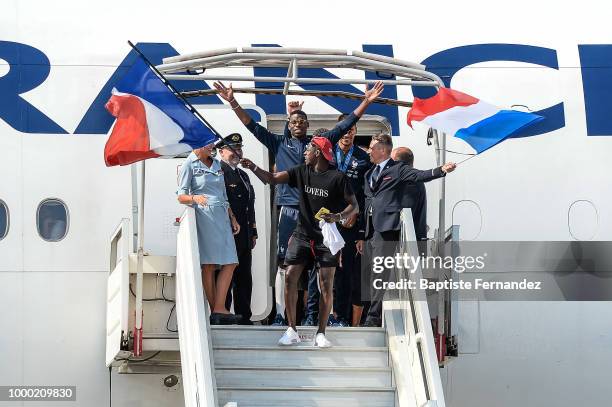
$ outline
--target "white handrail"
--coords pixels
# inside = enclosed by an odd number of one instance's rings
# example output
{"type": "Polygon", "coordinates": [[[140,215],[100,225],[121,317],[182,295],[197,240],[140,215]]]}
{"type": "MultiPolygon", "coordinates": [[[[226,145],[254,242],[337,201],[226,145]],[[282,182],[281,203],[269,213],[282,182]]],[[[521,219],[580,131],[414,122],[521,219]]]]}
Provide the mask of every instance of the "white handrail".
{"type": "Polygon", "coordinates": [[[107,282],[107,298],[106,351],[106,366],[110,366],[114,363],[115,358],[121,351],[121,346],[123,341],[127,340],[128,331],[129,297],[129,264],[130,244],[129,219],[124,218],[117,227],[110,238],[110,251],[109,274],[107,282]]]}
{"type": "Polygon", "coordinates": [[[185,404],[186,407],[196,407],[201,406],[214,407],[218,406],[216,390],[215,372],[212,349],[212,336],[209,321],[208,309],[203,293],[196,224],[194,208],[187,208],[181,219],[177,239],[176,298],[176,310],[178,327],[181,364],[185,404]]]}
{"type": "MultiPolygon", "coordinates": [[[[433,333],[427,301],[423,290],[417,288],[410,290],[399,290],[399,298],[384,301],[384,309],[385,327],[389,341],[390,352],[398,394],[399,407],[414,406],[428,406],[445,407],[445,402],[434,342],[433,333]]],[[[419,256],[411,210],[405,207],[401,214],[402,229],[398,249],[399,255],[419,256]]],[[[415,270],[395,268],[395,276],[399,282],[404,279],[419,282],[422,277],[422,271],[419,262],[415,270]]]]}

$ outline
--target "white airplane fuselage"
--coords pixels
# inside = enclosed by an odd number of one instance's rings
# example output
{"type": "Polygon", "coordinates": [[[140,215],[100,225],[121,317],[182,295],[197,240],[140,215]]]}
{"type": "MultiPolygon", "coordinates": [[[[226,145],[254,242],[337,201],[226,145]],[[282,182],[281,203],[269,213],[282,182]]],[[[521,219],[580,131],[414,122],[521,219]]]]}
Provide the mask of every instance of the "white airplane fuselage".
{"type": "MultiPolygon", "coordinates": [[[[102,153],[113,118],[103,108],[131,50],[125,42],[132,39],[157,64],[166,56],[227,47],[266,44],[302,47],[364,50],[424,64],[452,87],[504,108],[514,105],[546,115],[546,121],[534,136],[509,140],[464,163],[446,179],[446,227],[457,224],[464,239],[522,241],[612,240],[612,200],[607,163],[612,149],[612,115],[608,114],[612,90],[612,45],[601,27],[608,27],[606,6],[551,12],[546,5],[521,2],[508,11],[477,13],[491,7],[489,2],[481,1],[423,8],[401,4],[360,7],[320,2],[289,5],[283,2],[238,5],[190,1],[173,6],[143,2],[40,2],[29,0],[0,5],[0,202],[7,207],[8,230],[0,242],[0,295],[3,311],[0,315],[0,385],[52,384],[77,386],[78,398],[71,406],[106,406],[109,400],[108,371],[104,366],[106,285],[109,269],[109,238],[121,219],[133,217],[132,182],[130,167],[105,167],[102,153]],[[68,208],[67,236],[52,243],[39,236],[38,207],[46,199],[58,199],[68,208]]],[[[612,312],[607,302],[464,302],[459,305],[459,357],[442,370],[448,406],[576,405],[587,400],[600,405],[607,401],[607,368],[612,362],[610,321],[612,312]]],[[[174,255],[176,218],[182,212],[175,195],[176,169],[181,159],[147,161],[147,200],[145,206],[145,247],[151,254],[174,255]]],[[[113,375],[113,405],[173,405],[182,400],[182,393],[170,391],[161,384],[161,375],[113,375]]],[[[436,166],[434,147],[426,144],[427,127],[415,123],[414,131],[406,123],[407,108],[386,107],[372,113],[388,117],[396,146],[409,146],[415,153],[415,167],[423,169],[436,166]]],[[[267,153],[216,96],[192,101],[223,132],[239,130],[245,139],[245,153],[264,163],[267,153]]],[[[274,237],[262,225],[269,224],[267,189],[251,176],[256,186],[259,240],[254,268],[266,268],[267,245],[274,237]]],[[[238,94],[239,103],[259,107],[262,121],[269,115],[283,113],[287,101],[301,99],[238,94]]],[[[306,97],[303,109],[309,113],[336,115],[349,109],[353,102],[306,97]]],[[[439,182],[427,184],[429,237],[433,237],[438,220],[439,182]]],[[[255,289],[262,296],[253,301],[254,315],[265,316],[271,303],[265,278],[258,280],[255,289]]],[[[397,99],[410,101],[425,91],[397,86],[397,99]]],[[[463,141],[449,136],[445,147],[451,151],[472,152],[463,141]]],[[[461,161],[465,156],[447,153],[447,161],[461,161]]],[[[326,74],[347,75],[342,69],[331,69],[326,74]]]]}

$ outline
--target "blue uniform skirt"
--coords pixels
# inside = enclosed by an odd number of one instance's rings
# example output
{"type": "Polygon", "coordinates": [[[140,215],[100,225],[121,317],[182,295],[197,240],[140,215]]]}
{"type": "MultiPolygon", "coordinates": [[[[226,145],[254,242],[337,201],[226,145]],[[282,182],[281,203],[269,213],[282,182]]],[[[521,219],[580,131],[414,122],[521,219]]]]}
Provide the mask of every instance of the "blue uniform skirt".
{"type": "Polygon", "coordinates": [[[211,204],[203,207],[198,205],[195,206],[196,220],[200,260],[200,264],[216,264],[221,265],[238,263],[234,238],[232,232],[227,206],[211,204]]]}

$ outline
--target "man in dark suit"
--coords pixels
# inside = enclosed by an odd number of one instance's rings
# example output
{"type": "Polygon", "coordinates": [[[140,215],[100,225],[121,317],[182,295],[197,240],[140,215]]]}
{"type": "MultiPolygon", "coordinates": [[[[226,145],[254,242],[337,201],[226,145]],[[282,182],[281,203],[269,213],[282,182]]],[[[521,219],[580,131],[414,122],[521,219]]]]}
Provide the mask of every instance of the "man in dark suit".
{"type": "MultiPolygon", "coordinates": [[[[415,184],[405,184],[401,196],[401,208],[411,208],[417,241],[427,241],[427,206],[426,189],[423,182],[418,182],[415,184]]],[[[408,147],[396,147],[391,154],[391,159],[397,162],[402,162],[413,168],[414,158],[414,154],[408,147]]]]}
{"type": "MultiPolygon", "coordinates": [[[[366,244],[362,241],[358,242],[358,250],[366,253],[365,258],[370,261],[376,257],[381,257],[395,256],[397,243],[400,236],[400,214],[402,207],[402,198],[406,185],[415,185],[420,182],[427,182],[444,176],[455,169],[456,165],[452,162],[433,169],[424,171],[415,169],[405,163],[393,161],[390,157],[392,146],[392,137],[383,133],[373,137],[369,147],[371,161],[373,165],[365,175],[364,189],[365,197],[365,207],[363,213],[362,221],[365,225],[365,234],[366,244]]],[[[371,296],[371,304],[365,322],[365,326],[380,326],[382,321],[382,302],[384,294],[384,289],[374,290],[371,296]]],[[[375,278],[382,277],[384,282],[388,277],[388,273],[375,278]]],[[[372,270],[372,265],[366,264],[367,270],[372,270]]],[[[372,288],[371,282],[367,282],[368,287],[372,288]]]]}
{"type": "Polygon", "coordinates": [[[254,204],[255,196],[253,187],[246,172],[237,166],[242,155],[242,138],[240,134],[234,133],[226,137],[217,146],[222,160],[221,165],[224,175],[227,195],[230,206],[240,226],[240,231],[235,237],[235,242],[238,260],[238,265],[234,272],[230,291],[227,297],[226,306],[229,310],[233,297],[235,314],[242,316],[240,324],[251,325],[251,317],[252,275],[251,271],[252,263],[252,250],[255,246],[257,237],[254,204]],[[227,147],[232,146],[234,151],[227,147]]]}

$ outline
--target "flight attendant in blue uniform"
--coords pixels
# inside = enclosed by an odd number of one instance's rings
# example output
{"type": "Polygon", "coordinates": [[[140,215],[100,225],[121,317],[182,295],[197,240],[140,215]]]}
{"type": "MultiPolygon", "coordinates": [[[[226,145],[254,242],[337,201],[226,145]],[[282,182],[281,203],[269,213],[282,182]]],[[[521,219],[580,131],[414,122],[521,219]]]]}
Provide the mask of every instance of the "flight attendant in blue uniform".
{"type": "Polygon", "coordinates": [[[233,234],[239,233],[240,227],[232,212],[228,202],[223,173],[220,162],[211,156],[213,144],[194,150],[187,158],[181,168],[179,177],[178,198],[180,203],[191,206],[195,209],[199,251],[204,289],[211,311],[211,324],[218,324],[236,323],[239,317],[230,314],[225,305],[227,292],[232,281],[233,272],[238,263],[233,234]],[[218,264],[222,269],[215,280],[215,270],[218,264]]]}

